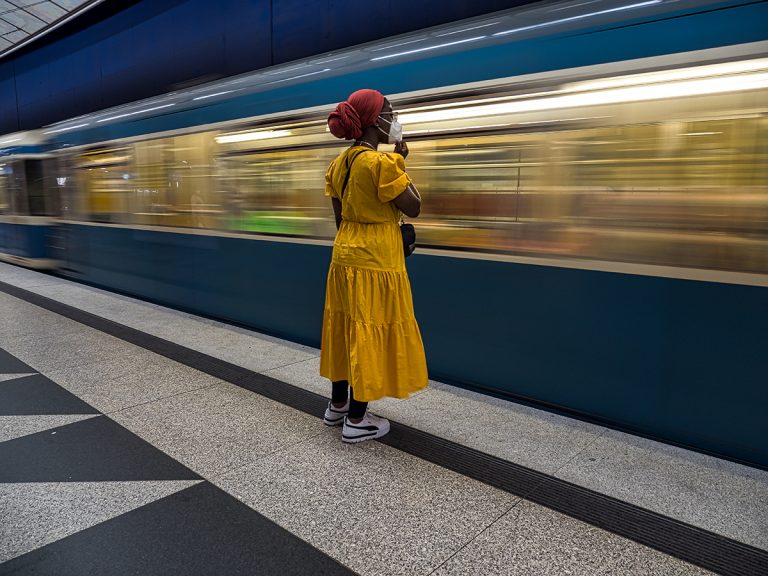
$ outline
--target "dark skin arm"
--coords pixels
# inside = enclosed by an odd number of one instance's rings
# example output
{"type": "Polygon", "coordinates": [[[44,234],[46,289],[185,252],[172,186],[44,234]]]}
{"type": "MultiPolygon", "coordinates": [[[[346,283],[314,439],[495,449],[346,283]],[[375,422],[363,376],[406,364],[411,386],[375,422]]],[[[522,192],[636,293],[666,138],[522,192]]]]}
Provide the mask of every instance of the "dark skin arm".
{"type": "MultiPolygon", "coordinates": [[[[411,183],[402,193],[393,200],[398,209],[406,215],[412,218],[418,217],[421,206],[421,197],[415,185],[411,183]]],[[[409,152],[408,147],[405,141],[401,141],[395,144],[395,152],[406,158],[409,152]]]]}
{"type": "Polygon", "coordinates": [[[393,201],[397,208],[407,216],[413,218],[419,217],[421,203],[421,198],[419,192],[413,184],[409,184],[405,191],[395,198],[393,201]]]}
{"type": "MultiPolygon", "coordinates": [[[[414,184],[411,183],[400,195],[396,197],[393,201],[397,208],[407,216],[413,218],[417,217],[420,213],[421,203],[421,196],[414,184]]],[[[337,230],[339,229],[342,218],[342,206],[341,201],[337,198],[331,198],[337,230]]],[[[409,152],[407,145],[403,140],[395,145],[395,152],[406,158],[409,152]]]]}

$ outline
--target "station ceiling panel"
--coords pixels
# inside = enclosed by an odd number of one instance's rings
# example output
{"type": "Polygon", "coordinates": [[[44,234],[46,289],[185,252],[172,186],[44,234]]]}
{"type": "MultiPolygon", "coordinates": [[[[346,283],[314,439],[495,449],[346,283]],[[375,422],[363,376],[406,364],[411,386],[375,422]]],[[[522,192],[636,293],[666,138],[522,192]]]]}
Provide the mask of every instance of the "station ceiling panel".
{"type": "Polygon", "coordinates": [[[90,0],[0,0],[0,58],[15,48],[33,38],[41,35],[77,13],[98,3],[90,0]]]}

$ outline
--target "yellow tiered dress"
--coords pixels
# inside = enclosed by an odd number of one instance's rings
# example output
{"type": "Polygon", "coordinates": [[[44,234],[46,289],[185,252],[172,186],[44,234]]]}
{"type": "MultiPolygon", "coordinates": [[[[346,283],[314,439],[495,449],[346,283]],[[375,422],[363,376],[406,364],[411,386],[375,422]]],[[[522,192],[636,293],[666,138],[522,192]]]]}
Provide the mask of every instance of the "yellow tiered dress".
{"type": "Polygon", "coordinates": [[[356,145],[342,153],[331,164],[326,175],[325,195],[340,199],[342,204],[342,221],[335,240],[327,284],[321,343],[320,375],[333,381],[348,380],[357,401],[366,402],[386,397],[403,398],[427,386],[428,381],[424,347],[414,314],[410,284],[405,265],[399,222],[401,214],[392,200],[404,191],[411,181],[405,171],[403,158],[399,154],[378,152],[356,145]],[[352,166],[348,183],[342,199],[341,194],[349,159],[359,153],[352,166]]]}

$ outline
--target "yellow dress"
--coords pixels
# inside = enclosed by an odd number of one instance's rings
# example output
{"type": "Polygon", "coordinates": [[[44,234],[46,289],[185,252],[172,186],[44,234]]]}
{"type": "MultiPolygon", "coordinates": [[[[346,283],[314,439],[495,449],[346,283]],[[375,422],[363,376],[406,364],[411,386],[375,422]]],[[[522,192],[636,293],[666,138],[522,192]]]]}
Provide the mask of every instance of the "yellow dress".
{"type": "Polygon", "coordinates": [[[403,157],[394,153],[380,153],[357,145],[345,151],[331,163],[326,175],[325,195],[340,199],[342,203],[342,221],[334,243],[333,254],[328,276],[321,342],[320,375],[333,381],[348,380],[358,401],[365,402],[387,397],[403,398],[427,386],[428,381],[424,347],[414,314],[411,289],[405,265],[401,234],[399,229],[400,211],[391,201],[404,191],[411,180],[405,172],[403,157]],[[362,151],[352,165],[348,183],[342,199],[341,191],[347,171],[347,158],[362,151]]]}

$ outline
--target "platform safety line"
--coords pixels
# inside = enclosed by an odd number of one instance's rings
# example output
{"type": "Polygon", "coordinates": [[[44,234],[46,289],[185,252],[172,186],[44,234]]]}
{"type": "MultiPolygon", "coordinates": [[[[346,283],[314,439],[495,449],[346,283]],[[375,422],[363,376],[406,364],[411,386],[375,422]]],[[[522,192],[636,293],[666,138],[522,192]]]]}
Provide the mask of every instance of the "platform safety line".
{"type": "MultiPolygon", "coordinates": [[[[768,552],[646,509],[436,436],[393,421],[390,433],[377,441],[484,483],[703,568],[727,576],[765,576],[768,572],[768,552]]],[[[250,370],[32,292],[0,281],[0,291],[208,374],[318,418],[324,413],[327,398],[276,379],[250,370]]]]}

